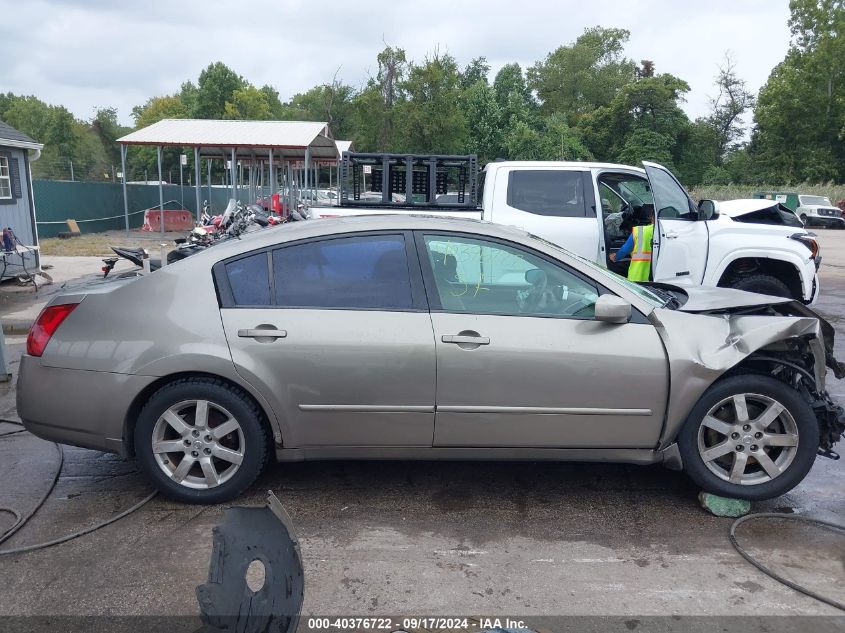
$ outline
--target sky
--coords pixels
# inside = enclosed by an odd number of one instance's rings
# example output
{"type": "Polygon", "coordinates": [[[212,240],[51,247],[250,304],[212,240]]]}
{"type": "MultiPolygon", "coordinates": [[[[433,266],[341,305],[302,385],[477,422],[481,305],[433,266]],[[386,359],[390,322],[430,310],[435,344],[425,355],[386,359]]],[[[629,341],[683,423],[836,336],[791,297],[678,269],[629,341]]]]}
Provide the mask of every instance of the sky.
{"type": "Polygon", "coordinates": [[[186,79],[195,81],[203,68],[219,59],[256,86],[271,84],[283,100],[337,77],[346,83],[360,87],[377,69],[376,55],[387,44],[405,49],[409,59],[420,60],[435,49],[452,54],[462,66],[476,56],[485,56],[491,66],[491,76],[506,63],[516,62],[527,68],[558,47],[573,42],[584,29],[595,25],[628,29],[631,35],[625,54],[634,60],[651,59],[657,72],[670,72],[691,84],[684,109],[693,118],[707,114],[710,97],[715,96],[713,80],[727,51],[734,57],[737,72],[755,92],[764,84],[772,68],[783,59],[789,45],[788,0],[591,0],[417,0],[369,0],[358,2],[327,0],[167,0],[0,0],[0,91],[34,95],[48,103],[66,105],[78,118],[89,119],[97,107],[117,107],[120,122],[131,125],[131,109],[151,97],[174,93],[186,79]]]}

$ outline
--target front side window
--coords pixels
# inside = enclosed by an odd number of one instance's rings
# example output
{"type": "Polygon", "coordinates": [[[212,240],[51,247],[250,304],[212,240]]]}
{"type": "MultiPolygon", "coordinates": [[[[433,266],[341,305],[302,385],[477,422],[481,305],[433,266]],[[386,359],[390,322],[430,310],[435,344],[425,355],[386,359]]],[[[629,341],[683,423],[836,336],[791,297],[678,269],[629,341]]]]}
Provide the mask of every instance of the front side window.
{"type": "Polygon", "coordinates": [[[12,199],[12,194],[11,181],[8,156],[0,156],[0,199],[12,199]]]}
{"type": "Polygon", "coordinates": [[[513,170],[509,175],[507,197],[507,204],[514,208],[538,215],[564,217],[583,217],[587,215],[585,200],[583,173],[578,171],[552,170],[533,170],[513,170]]]}
{"type": "Polygon", "coordinates": [[[462,236],[426,235],[424,241],[442,310],[468,313],[586,318],[594,317],[594,305],[598,295],[596,286],[562,267],[524,250],[499,243],[462,236]]]}
{"type": "Polygon", "coordinates": [[[410,278],[404,238],[401,234],[334,238],[282,247],[273,252],[273,273],[276,305],[280,307],[340,308],[353,309],[409,309],[413,307],[410,278]]]}

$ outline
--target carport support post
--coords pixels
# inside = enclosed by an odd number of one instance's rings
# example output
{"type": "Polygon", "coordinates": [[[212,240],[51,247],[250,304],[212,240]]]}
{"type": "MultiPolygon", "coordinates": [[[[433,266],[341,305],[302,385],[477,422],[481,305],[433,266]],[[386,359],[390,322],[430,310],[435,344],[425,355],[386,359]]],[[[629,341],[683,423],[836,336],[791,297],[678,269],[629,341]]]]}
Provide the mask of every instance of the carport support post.
{"type": "Polygon", "coordinates": [[[309,191],[309,173],[311,164],[311,160],[310,147],[306,147],[304,164],[303,175],[303,183],[302,189],[307,192],[309,191]]]}
{"type": "Polygon", "coordinates": [[[268,193],[268,197],[270,197],[270,201],[268,203],[269,208],[272,210],[272,197],[275,193],[276,189],[275,172],[273,150],[271,147],[268,151],[269,163],[269,171],[268,176],[269,182],[268,193]]]}
{"type": "Polygon", "coordinates": [[[199,148],[194,146],[195,176],[196,209],[197,222],[199,222],[201,214],[201,204],[200,200],[201,196],[201,170],[199,152],[199,148]]]}
{"type": "Polygon", "coordinates": [[[160,203],[159,207],[160,211],[160,232],[163,238],[164,234],[164,208],[162,176],[162,147],[157,145],[158,182],[160,203]]]}
{"type": "Polygon", "coordinates": [[[125,228],[127,235],[129,232],[129,219],[128,204],[127,187],[126,183],[127,179],[126,168],[126,157],[127,147],[125,144],[121,144],[122,185],[122,189],[124,205],[125,224],[125,228]]]}
{"type": "Polygon", "coordinates": [[[208,198],[209,204],[211,204],[212,194],[212,185],[211,181],[212,169],[212,159],[207,157],[207,164],[206,162],[207,170],[207,178],[208,198]]]}
{"type": "Polygon", "coordinates": [[[237,200],[237,173],[236,152],[235,148],[231,148],[231,170],[232,192],[232,197],[237,200]]]}
{"type": "Polygon", "coordinates": [[[294,195],[294,188],[293,171],[290,163],[288,160],[287,165],[287,174],[288,196],[288,214],[294,209],[295,200],[294,195]]]}

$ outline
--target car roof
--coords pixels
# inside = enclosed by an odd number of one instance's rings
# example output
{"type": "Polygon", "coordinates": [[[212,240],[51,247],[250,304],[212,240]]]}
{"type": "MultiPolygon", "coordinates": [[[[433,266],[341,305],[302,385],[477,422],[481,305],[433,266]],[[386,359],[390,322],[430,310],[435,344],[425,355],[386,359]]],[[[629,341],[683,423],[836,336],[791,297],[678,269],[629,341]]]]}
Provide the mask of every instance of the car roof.
{"type": "Polygon", "coordinates": [[[274,227],[254,231],[238,240],[233,240],[219,244],[206,251],[217,253],[219,259],[237,252],[261,248],[289,241],[354,232],[373,231],[431,230],[462,231],[520,241],[531,238],[530,234],[520,229],[471,218],[417,214],[375,214],[316,219],[287,223],[274,227]]]}

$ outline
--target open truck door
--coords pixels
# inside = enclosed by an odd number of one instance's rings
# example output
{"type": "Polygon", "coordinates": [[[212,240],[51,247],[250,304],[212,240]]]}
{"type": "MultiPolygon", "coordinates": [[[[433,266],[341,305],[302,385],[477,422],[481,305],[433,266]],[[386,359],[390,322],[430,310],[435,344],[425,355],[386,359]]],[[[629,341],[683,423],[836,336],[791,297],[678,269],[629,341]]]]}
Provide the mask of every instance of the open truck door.
{"type": "Polygon", "coordinates": [[[652,280],[680,285],[699,285],[703,283],[709,247],[709,230],[706,222],[699,219],[698,209],[686,191],[668,169],[656,163],[643,161],[653,195],[656,215],[652,260],[652,280]]]}

